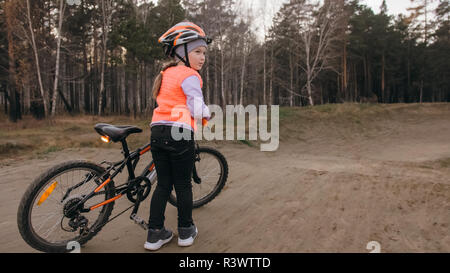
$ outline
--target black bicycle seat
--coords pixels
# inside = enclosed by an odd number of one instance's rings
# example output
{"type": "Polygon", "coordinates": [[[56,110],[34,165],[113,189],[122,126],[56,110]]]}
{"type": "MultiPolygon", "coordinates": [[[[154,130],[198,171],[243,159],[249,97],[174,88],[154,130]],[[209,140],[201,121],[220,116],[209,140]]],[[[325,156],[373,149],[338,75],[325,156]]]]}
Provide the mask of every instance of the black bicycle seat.
{"type": "Polygon", "coordinates": [[[122,140],[126,138],[131,134],[144,132],[140,128],[133,126],[119,126],[102,123],[100,123],[95,125],[95,129],[99,134],[103,136],[107,136],[114,142],[122,141],[122,140]]]}

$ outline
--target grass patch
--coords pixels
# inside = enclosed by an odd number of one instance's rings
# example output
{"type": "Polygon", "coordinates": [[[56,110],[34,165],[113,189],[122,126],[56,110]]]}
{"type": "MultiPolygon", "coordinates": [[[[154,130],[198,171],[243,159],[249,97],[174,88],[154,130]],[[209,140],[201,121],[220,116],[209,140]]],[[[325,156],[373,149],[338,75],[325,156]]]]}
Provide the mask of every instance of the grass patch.
{"type": "Polygon", "coordinates": [[[39,154],[44,155],[64,150],[64,148],[63,147],[55,146],[50,146],[46,148],[43,151],[39,152],[39,154]]]}
{"type": "Polygon", "coordinates": [[[69,133],[71,132],[78,133],[83,130],[82,129],[82,128],[78,126],[74,125],[76,126],[71,126],[67,128],[65,128],[64,127],[63,132],[67,132],[69,133]]]}
{"type": "Polygon", "coordinates": [[[250,141],[246,140],[239,140],[239,142],[246,145],[250,147],[254,147],[254,146],[250,141]]]}
{"type": "Polygon", "coordinates": [[[336,111],[336,105],[330,104],[326,104],[322,105],[319,105],[314,107],[313,110],[314,110],[321,113],[332,113],[336,111]]]}
{"type": "Polygon", "coordinates": [[[130,149],[142,146],[149,142],[150,129],[149,128],[150,117],[144,116],[135,118],[124,116],[101,116],[103,117],[84,115],[75,116],[61,115],[55,118],[44,120],[37,120],[30,116],[24,116],[23,119],[14,124],[7,119],[0,119],[0,135],[4,142],[0,142],[0,159],[20,157],[24,155],[32,157],[37,156],[41,159],[43,155],[61,151],[68,148],[102,148],[121,149],[120,144],[106,144],[102,142],[94,127],[97,123],[105,123],[117,125],[133,125],[139,127],[145,131],[141,134],[134,134],[127,139],[130,145],[130,149]],[[9,139],[14,140],[14,143],[10,143],[9,139]],[[23,144],[13,144],[15,143],[25,143],[23,144]],[[24,154],[25,149],[28,153],[24,154]]]}
{"type": "Polygon", "coordinates": [[[450,158],[444,158],[446,159],[442,159],[438,161],[438,162],[442,168],[450,168],[450,158]]]}
{"type": "Polygon", "coordinates": [[[421,168],[430,169],[449,168],[450,168],[450,158],[443,158],[441,159],[432,161],[422,162],[424,163],[420,165],[421,168]]]}
{"type": "Polygon", "coordinates": [[[360,111],[364,111],[372,108],[375,106],[377,106],[377,104],[369,103],[360,103],[362,104],[357,104],[360,111]]]}
{"type": "Polygon", "coordinates": [[[10,143],[9,142],[7,143],[0,144],[0,156],[5,156],[14,154],[33,149],[33,146],[25,144],[22,144],[10,143]]]}
{"type": "Polygon", "coordinates": [[[291,117],[295,116],[296,111],[297,112],[299,108],[293,107],[295,108],[287,107],[280,107],[279,110],[279,116],[280,120],[287,119],[291,118],[291,117]]]}
{"type": "Polygon", "coordinates": [[[98,143],[93,141],[82,141],[79,143],[79,147],[82,148],[87,148],[98,147],[98,143]]]}

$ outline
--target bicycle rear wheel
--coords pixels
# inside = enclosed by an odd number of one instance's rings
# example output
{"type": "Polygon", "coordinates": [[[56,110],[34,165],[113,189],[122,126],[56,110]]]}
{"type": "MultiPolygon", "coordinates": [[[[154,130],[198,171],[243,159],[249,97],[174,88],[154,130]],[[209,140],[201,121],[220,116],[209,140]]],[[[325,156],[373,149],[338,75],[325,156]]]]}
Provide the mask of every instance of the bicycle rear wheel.
{"type": "MultiPolygon", "coordinates": [[[[31,247],[44,252],[69,252],[68,243],[74,241],[83,245],[98,233],[111,214],[115,202],[108,204],[98,209],[87,212],[68,213],[69,209],[76,204],[101,184],[101,176],[106,172],[104,168],[96,164],[84,161],[70,161],[53,167],[42,174],[28,187],[20,203],[17,216],[18,227],[22,237],[31,247]]],[[[85,203],[84,208],[88,208],[113,197],[115,193],[114,182],[112,181],[85,203]]]]}
{"type": "MultiPolygon", "coordinates": [[[[221,191],[225,185],[228,175],[228,165],[224,156],[218,151],[212,148],[206,147],[200,147],[198,150],[198,156],[195,162],[195,169],[198,176],[201,180],[200,184],[196,183],[194,178],[192,182],[193,200],[193,208],[198,208],[212,201],[221,191]]],[[[169,203],[177,207],[176,191],[172,191],[169,197],[169,203]]]]}

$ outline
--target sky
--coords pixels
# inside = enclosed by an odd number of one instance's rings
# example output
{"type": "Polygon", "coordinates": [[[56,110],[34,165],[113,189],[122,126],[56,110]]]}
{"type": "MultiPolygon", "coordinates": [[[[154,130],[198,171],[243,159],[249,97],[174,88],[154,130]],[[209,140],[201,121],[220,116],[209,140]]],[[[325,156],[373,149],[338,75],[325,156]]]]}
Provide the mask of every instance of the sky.
{"type": "MultiPolygon", "coordinates": [[[[266,28],[271,27],[272,19],[283,3],[284,3],[290,0],[234,0],[237,2],[241,2],[244,8],[237,10],[245,14],[247,10],[251,8],[253,11],[254,21],[254,25],[258,25],[261,26],[258,32],[258,37],[263,37],[264,35],[262,24],[265,20],[266,24],[266,28]],[[263,13],[262,8],[264,2],[266,3],[266,7],[263,13]]],[[[406,9],[414,5],[411,4],[411,0],[386,0],[387,7],[388,9],[388,13],[392,15],[397,15],[401,13],[406,14],[410,14],[406,9]]],[[[375,13],[379,13],[380,7],[383,0],[360,0],[360,4],[365,4],[372,9],[375,13]]],[[[150,0],[156,3],[158,0],[150,0]]]]}
{"type": "MultiPolygon", "coordinates": [[[[406,14],[408,13],[407,8],[412,6],[411,1],[409,0],[386,0],[388,11],[390,14],[395,15],[402,13],[406,14]]],[[[375,13],[378,13],[383,0],[360,0],[360,3],[365,4],[373,9],[375,13]]],[[[287,1],[288,0],[274,0],[276,1],[271,1],[269,2],[276,3],[277,7],[281,6],[281,3],[287,1]]],[[[260,0],[241,0],[245,2],[253,3],[264,2],[260,0]]]]}
{"type": "MultiPolygon", "coordinates": [[[[402,13],[404,14],[408,14],[407,8],[412,6],[410,0],[386,0],[386,2],[388,9],[388,13],[395,15],[402,13]]],[[[380,9],[379,9],[382,3],[382,0],[364,0],[360,2],[365,4],[370,7],[371,7],[374,12],[378,13],[380,9]]]]}
{"type": "MultiPolygon", "coordinates": [[[[251,7],[255,10],[261,9],[262,3],[265,1],[267,1],[268,9],[267,7],[264,15],[267,27],[271,25],[272,18],[279,9],[283,3],[287,2],[290,0],[235,0],[238,1],[242,1],[245,6],[251,7]]],[[[411,0],[386,0],[388,10],[388,14],[393,15],[397,15],[402,13],[408,16],[410,12],[406,9],[415,5],[411,3],[411,0]]],[[[360,3],[366,5],[372,9],[375,13],[379,13],[381,4],[382,4],[383,0],[360,0],[360,3]]],[[[255,20],[262,22],[263,19],[260,12],[255,12],[255,20]]],[[[262,29],[258,31],[259,38],[264,36],[262,29]]],[[[438,1],[437,1],[431,6],[436,6],[438,1]]]]}
{"type": "MultiPolygon", "coordinates": [[[[407,14],[407,8],[411,6],[411,0],[386,0],[388,8],[388,12],[393,15],[398,15],[396,14],[402,13],[407,14]]],[[[373,9],[375,13],[379,13],[379,8],[383,0],[359,0],[363,3],[367,5],[373,9]]],[[[264,0],[235,0],[237,1],[241,1],[248,6],[252,6],[256,8],[260,7],[264,0]]],[[[272,6],[275,12],[278,10],[282,3],[288,0],[266,0],[268,6],[272,6]]],[[[158,0],[150,0],[156,3],[158,0]]],[[[76,0],[67,0],[70,1],[78,1],[76,0]]]]}

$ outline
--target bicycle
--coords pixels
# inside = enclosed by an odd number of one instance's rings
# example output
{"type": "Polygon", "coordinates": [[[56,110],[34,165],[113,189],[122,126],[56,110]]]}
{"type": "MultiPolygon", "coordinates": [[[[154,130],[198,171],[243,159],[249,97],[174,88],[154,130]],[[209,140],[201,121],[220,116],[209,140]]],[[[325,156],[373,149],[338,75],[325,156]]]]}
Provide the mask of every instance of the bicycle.
{"type": "MultiPolygon", "coordinates": [[[[94,128],[104,142],[121,143],[124,159],[117,162],[110,162],[104,161],[99,164],[82,160],[64,162],[49,169],[36,178],[23,195],[18,211],[17,220],[20,233],[25,242],[35,249],[44,252],[68,252],[67,244],[74,241],[83,245],[95,236],[104,226],[132,208],[130,219],[144,229],[148,229],[147,223],[137,215],[140,204],[150,195],[152,185],[158,180],[153,159],[139,176],[135,176],[135,169],[141,156],[148,152],[151,148],[151,142],[130,153],[126,139],[129,135],[143,132],[140,128],[132,126],[116,126],[99,122],[94,128]],[[115,201],[125,195],[132,205],[110,219],[115,201]],[[126,168],[128,172],[128,180],[123,184],[115,186],[114,178],[126,168]]],[[[195,162],[192,176],[193,184],[193,208],[204,206],[216,197],[224,187],[228,174],[228,165],[224,156],[217,150],[207,147],[201,147],[195,141],[195,162]],[[204,166],[205,161],[209,166],[204,166]]],[[[176,196],[173,190],[168,202],[176,207],[176,196]]]]}

